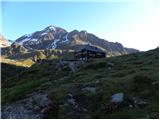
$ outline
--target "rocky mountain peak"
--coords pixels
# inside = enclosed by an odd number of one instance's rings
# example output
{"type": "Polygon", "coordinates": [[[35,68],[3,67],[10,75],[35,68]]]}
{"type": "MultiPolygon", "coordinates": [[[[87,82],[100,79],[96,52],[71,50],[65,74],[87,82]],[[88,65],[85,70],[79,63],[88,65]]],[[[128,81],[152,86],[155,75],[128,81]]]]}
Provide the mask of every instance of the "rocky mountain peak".
{"type": "Polygon", "coordinates": [[[61,32],[66,33],[67,31],[62,28],[51,25],[47,27],[43,30],[41,31],[46,32],[51,32],[55,33],[56,32],[60,33],[61,32]]]}
{"type": "Polygon", "coordinates": [[[45,28],[47,30],[56,31],[57,28],[55,26],[51,25],[45,28]]]}
{"type": "MultiPolygon", "coordinates": [[[[126,54],[131,52],[133,51],[130,49],[125,49],[122,44],[115,42],[117,43],[107,41],[107,40],[102,39],[91,33],[89,33],[85,30],[78,31],[76,29],[70,32],[68,32],[64,29],[56,26],[51,25],[47,27],[40,31],[37,31],[31,34],[27,34],[19,38],[14,42],[16,42],[21,45],[25,48],[31,50],[36,50],[55,49],[63,49],[61,50],[68,49],[66,50],[70,49],[74,50],[79,46],[86,44],[90,44],[96,46],[105,50],[107,54],[117,55],[126,54]]],[[[132,52],[137,52],[138,51],[134,51],[132,52]]]]}

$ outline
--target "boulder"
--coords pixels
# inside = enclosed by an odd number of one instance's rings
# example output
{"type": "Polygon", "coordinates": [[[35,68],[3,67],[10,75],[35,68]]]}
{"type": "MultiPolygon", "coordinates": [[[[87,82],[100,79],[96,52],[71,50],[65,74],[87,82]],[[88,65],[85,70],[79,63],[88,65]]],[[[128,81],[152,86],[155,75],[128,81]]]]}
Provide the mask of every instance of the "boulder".
{"type": "Polygon", "coordinates": [[[124,93],[115,93],[117,94],[113,94],[111,97],[111,102],[114,103],[119,103],[123,102],[124,98],[124,93]]]}
{"type": "Polygon", "coordinates": [[[40,95],[35,95],[33,98],[33,99],[36,103],[37,104],[39,105],[37,106],[44,107],[48,106],[50,101],[49,100],[47,96],[48,95],[44,95],[38,94],[40,95]]]}
{"type": "Polygon", "coordinates": [[[53,106],[56,106],[56,103],[50,99],[47,95],[47,94],[39,92],[34,92],[32,93],[27,95],[27,98],[23,99],[13,103],[13,104],[3,106],[3,108],[1,112],[2,114],[2,118],[7,119],[38,119],[43,118],[44,114],[45,114],[50,111],[54,108],[56,108],[53,106]]]}
{"type": "Polygon", "coordinates": [[[37,111],[33,110],[34,109],[29,109],[25,106],[24,105],[24,101],[19,101],[15,103],[9,105],[3,106],[1,113],[2,120],[3,119],[38,119],[42,118],[42,114],[37,111]]]}

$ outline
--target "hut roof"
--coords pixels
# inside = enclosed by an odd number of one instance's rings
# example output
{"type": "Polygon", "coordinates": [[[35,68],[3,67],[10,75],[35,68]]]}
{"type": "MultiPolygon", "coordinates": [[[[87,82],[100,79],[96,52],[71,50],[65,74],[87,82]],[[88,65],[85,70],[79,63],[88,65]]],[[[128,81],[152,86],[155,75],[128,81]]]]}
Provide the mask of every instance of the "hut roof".
{"type": "Polygon", "coordinates": [[[84,45],[80,47],[80,48],[75,51],[78,52],[79,52],[85,49],[90,51],[99,52],[103,53],[101,52],[106,53],[104,51],[94,46],[92,46],[88,44],[86,45],[84,45]]]}

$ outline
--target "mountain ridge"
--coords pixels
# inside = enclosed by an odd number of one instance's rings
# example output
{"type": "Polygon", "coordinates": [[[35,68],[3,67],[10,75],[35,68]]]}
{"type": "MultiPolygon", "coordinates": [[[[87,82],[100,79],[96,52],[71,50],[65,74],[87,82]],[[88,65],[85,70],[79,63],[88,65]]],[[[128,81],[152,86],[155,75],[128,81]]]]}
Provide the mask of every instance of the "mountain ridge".
{"type": "Polygon", "coordinates": [[[69,48],[67,49],[72,49],[75,50],[74,47],[85,44],[89,44],[94,45],[103,49],[110,55],[118,55],[131,53],[140,51],[132,48],[129,51],[128,48],[122,47],[124,46],[120,43],[116,42],[109,42],[108,40],[102,39],[91,33],[86,32],[88,31],[82,30],[83,31],[74,30],[70,32],[68,32],[64,29],[59,27],[56,27],[52,25],[49,26],[40,31],[33,32],[32,34],[27,34],[22,36],[17,39],[16,40],[13,44],[17,44],[16,43],[21,45],[25,48],[29,50],[33,50],[50,49],[65,49],[67,48],[63,46],[67,46],[69,48]]]}

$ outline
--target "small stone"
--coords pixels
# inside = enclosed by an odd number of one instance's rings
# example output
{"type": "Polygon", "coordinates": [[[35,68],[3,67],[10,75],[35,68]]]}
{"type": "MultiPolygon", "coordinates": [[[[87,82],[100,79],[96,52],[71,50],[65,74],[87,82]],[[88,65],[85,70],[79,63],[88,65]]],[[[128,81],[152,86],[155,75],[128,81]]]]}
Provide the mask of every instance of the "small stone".
{"type": "Polygon", "coordinates": [[[85,112],[89,111],[85,108],[82,108],[83,113],[84,112],[85,112]]]}
{"type": "Polygon", "coordinates": [[[107,64],[108,67],[113,67],[115,65],[113,63],[109,62],[107,64]]]}
{"type": "Polygon", "coordinates": [[[73,95],[70,93],[69,92],[66,96],[66,98],[73,98],[73,95]]]}
{"type": "Polygon", "coordinates": [[[78,104],[77,103],[74,107],[76,110],[78,108],[78,104]]]}
{"type": "Polygon", "coordinates": [[[109,70],[111,70],[111,67],[108,67],[109,70]]]}
{"type": "Polygon", "coordinates": [[[34,109],[34,110],[39,111],[40,109],[40,107],[39,106],[35,106],[34,109]]]}
{"type": "Polygon", "coordinates": [[[133,108],[133,105],[129,105],[129,108],[133,108]]]}
{"type": "Polygon", "coordinates": [[[96,84],[100,83],[100,80],[96,80],[95,82],[96,84]]]}
{"type": "Polygon", "coordinates": [[[151,117],[148,115],[147,114],[146,119],[149,119],[151,117]]]}
{"type": "Polygon", "coordinates": [[[46,107],[42,109],[41,112],[42,113],[44,114],[49,112],[50,111],[50,107],[46,107]]]}
{"type": "Polygon", "coordinates": [[[148,103],[144,101],[139,98],[134,97],[132,98],[134,102],[134,106],[137,107],[144,108],[148,103]]]}
{"type": "Polygon", "coordinates": [[[96,89],[95,87],[85,87],[87,88],[82,88],[82,91],[85,91],[95,93],[96,89]]]}
{"type": "Polygon", "coordinates": [[[156,82],[152,82],[152,84],[153,86],[158,88],[159,86],[159,82],[157,80],[156,82]]]}
{"type": "Polygon", "coordinates": [[[68,105],[69,104],[65,103],[58,106],[61,108],[68,106],[68,105]]]}
{"type": "Polygon", "coordinates": [[[76,104],[75,99],[71,98],[72,99],[68,99],[67,102],[70,104],[75,105],[76,104]]]}
{"type": "Polygon", "coordinates": [[[137,103],[140,108],[144,108],[147,104],[148,103],[144,101],[140,101],[137,103]]]}

